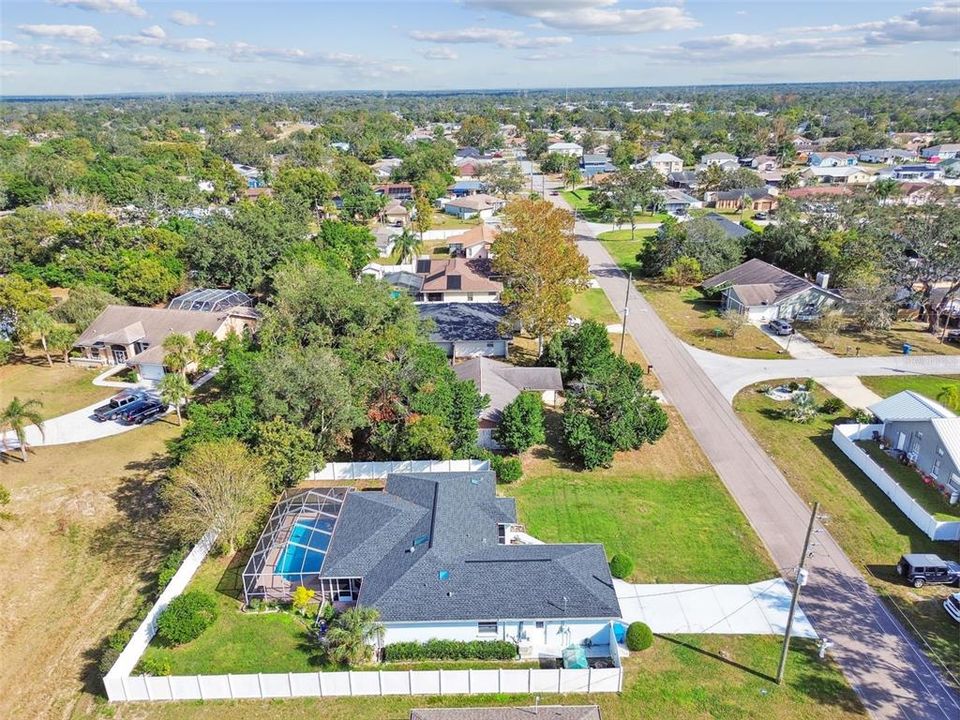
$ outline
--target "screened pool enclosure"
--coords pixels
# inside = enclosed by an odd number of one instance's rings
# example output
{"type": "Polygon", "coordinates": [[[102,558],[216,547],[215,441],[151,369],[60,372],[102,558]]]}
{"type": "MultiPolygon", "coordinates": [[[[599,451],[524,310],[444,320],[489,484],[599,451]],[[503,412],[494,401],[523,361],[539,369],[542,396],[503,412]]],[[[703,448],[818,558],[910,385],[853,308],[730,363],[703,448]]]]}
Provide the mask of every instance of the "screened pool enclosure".
{"type": "Polygon", "coordinates": [[[240,291],[229,289],[203,288],[197,288],[177,297],[170,301],[167,309],[212,312],[218,312],[239,306],[252,307],[253,303],[251,297],[240,291]]]}
{"type": "Polygon", "coordinates": [[[287,601],[299,585],[317,591],[317,601],[322,597],[337,602],[353,602],[359,590],[359,579],[320,579],[320,572],[332,534],[346,495],[351,488],[299,488],[286,491],[272,512],[243,573],[244,596],[247,603],[256,598],[271,601],[287,601]]]}

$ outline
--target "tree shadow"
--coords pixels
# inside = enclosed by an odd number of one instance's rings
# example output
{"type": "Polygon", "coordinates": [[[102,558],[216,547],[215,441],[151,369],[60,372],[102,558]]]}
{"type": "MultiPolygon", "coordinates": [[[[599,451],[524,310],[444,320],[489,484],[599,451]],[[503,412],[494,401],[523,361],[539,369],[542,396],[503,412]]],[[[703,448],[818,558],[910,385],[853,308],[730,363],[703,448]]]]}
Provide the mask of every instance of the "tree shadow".
{"type": "Polygon", "coordinates": [[[749,667],[732,659],[697,646],[679,639],[666,635],[655,634],[656,637],[676,645],[731,666],[765,681],[776,682],[776,678],[769,675],[761,671],[749,667]]]}
{"type": "Polygon", "coordinates": [[[540,460],[553,462],[559,469],[576,470],[582,469],[566,457],[563,451],[563,413],[556,409],[544,407],[544,428],[546,440],[544,444],[536,446],[528,451],[531,457],[540,460]]]}

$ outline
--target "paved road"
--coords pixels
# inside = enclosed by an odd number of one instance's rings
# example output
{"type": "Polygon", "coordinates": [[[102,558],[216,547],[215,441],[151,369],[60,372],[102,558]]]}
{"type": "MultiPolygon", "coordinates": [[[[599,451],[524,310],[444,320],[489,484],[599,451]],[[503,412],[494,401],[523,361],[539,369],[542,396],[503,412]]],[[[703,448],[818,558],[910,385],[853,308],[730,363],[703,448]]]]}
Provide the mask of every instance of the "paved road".
{"type": "MultiPolygon", "coordinates": [[[[872,717],[893,720],[956,720],[960,715],[960,696],[945,685],[940,671],[933,666],[898,620],[893,617],[826,529],[818,522],[812,556],[807,562],[811,577],[803,595],[803,607],[819,634],[834,642],[831,652],[872,717]]],[[[785,575],[796,565],[811,510],[794,491],[783,475],[737,417],[729,401],[705,373],[688,348],[673,335],[639,293],[632,293],[628,306],[627,329],[655,369],[668,400],[676,407],[725,485],[785,575]]],[[[629,280],[584,223],[576,224],[580,249],[614,307],[621,307],[629,280]]],[[[797,372],[785,365],[782,369],[768,368],[771,378],[786,370],[801,377],[819,374],[815,372],[797,372]]],[[[820,375],[850,375],[854,369],[831,367],[820,375]]],[[[556,205],[566,206],[559,196],[548,196],[556,205]]],[[[776,364],[808,361],[778,360],[776,364]]]]}

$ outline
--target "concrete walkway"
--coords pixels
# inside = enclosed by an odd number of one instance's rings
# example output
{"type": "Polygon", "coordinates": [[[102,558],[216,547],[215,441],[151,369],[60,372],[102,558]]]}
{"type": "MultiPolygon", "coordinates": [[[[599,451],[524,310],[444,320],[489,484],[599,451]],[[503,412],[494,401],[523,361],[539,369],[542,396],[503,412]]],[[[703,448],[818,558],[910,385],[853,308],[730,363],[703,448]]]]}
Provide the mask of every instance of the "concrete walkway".
{"type": "MultiPolygon", "coordinates": [[[[960,715],[960,698],[944,684],[942,670],[935,667],[865,581],[861,573],[828,532],[818,523],[815,548],[808,562],[811,577],[802,597],[803,608],[819,634],[834,642],[831,653],[872,717],[902,720],[956,720],[960,715]]],[[[786,577],[798,561],[811,509],[793,490],[781,472],[745,427],[731,407],[730,396],[725,396],[686,346],[675,337],[639,293],[632,293],[626,327],[654,367],[666,395],[677,409],[736,502],[786,577]]],[[[879,358],[871,368],[863,365],[864,358],[853,358],[858,366],[838,366],[847,359],[815,361],[746,361],[761,363],[752,373],[762,376],[739,385],[786,376],[833,376],[856,374],[857,368],[870,370],[869,374],[899,374],[888,358],[879,358]],[[804,372],[801,365],[819,362],[832,364],[820,372],[804,372]],[[763,365],[784,365],[800,363],[800,367],[762,370],[763,365]]],[[[629,281],[602,245],[594,240],[587,227],[577,224],[580,247],[609,299],[623,298],[629,281]]],[[[958,371],[955,365],[939,366],[933,358],[910,357],[914,370],[958,371]]],[[[556,196],[550,196],[557,205],[566,206],[556,196]]]]}
{"type": "MultiPolygon", "coordinates": [[[[614,585],[624,622],[645,622],[657,634],[672,634],[784,635],[791,599],[791,589],[781,578],[745,585],[647,584],[631,584],[614,578],[614,585]]],[[[793,633],[795,637],[818,638],[817,634],[802,610],[798,609],[793,621],[793,633]]]]}

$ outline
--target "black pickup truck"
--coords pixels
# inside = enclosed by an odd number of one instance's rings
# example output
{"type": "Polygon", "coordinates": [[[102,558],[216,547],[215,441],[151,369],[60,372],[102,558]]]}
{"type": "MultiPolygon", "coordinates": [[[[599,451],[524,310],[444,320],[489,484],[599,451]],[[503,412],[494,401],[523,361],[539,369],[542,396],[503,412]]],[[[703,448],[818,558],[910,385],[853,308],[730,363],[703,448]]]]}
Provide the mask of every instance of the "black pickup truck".
{"type": "Polygon", "coordinates": [[[916,588],[920,588],[926,584],[953,584],[960,585],[960,563],[942,560],[939,556],[931,554],[909,554],[902,556],[896,567],[897,573],[903,577],[907,583],[916,588]]]}

